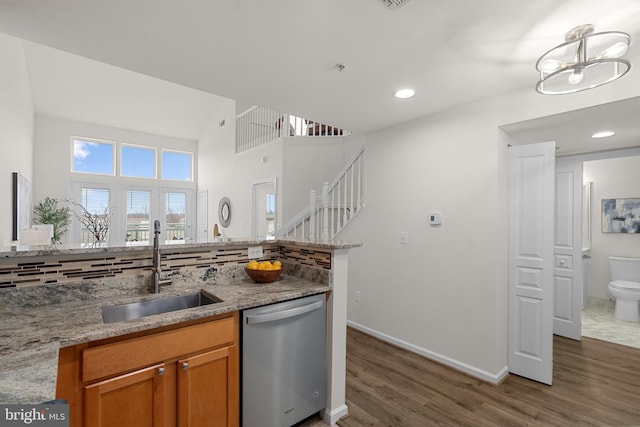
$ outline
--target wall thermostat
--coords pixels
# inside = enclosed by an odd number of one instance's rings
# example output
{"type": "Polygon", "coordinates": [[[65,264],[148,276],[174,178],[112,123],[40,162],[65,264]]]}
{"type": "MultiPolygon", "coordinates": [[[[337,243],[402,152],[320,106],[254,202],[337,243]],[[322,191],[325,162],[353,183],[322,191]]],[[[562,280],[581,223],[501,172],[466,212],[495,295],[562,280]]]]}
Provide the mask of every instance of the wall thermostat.
{"type": "Polygon", "coordinates": [[[429,216],[429,223],[432,225],[440,225],[441,223],[441,217],[440,213],[431,213],[429,216]]]}

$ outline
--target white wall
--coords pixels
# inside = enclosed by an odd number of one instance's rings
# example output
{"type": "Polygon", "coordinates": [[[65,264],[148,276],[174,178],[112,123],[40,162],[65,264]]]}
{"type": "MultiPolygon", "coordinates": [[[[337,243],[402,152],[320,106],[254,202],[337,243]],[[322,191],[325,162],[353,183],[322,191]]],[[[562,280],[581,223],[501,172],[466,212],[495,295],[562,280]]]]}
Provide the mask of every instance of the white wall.
{"type": "Polygon", "coordinates": [[[199,164],[198,191],[207,191],[209,204],[208,209],[208,219],[209,239],[213,238],[213,228],[216,223],[227,238],[245,238],[252,236],[251,212],[252,196],[251,192],[253,181],[276,177],[278,188],[277,210],[281,210],[282,162],[282,139],[236,155],[235,150],[235,126],[236,108],[235,101],[226,101],[212,120],[208,128],[198,142],[198,160],[199,164]],[[228,228],[223,229],[218,218],[218,205],[221,197],[227,197],[231,200],[232,212],[231,222],[228,228]],[[220,127],[219,122],[224,119],[226,126],[220,127]]]}
{"type": "Polygon", "coordinates": [[[4,200],[3,207],[0,211],[0,245],[10,245],[12,237],[12,187],[11,172],[19,172],[33,184],[32,170],[33,166],[33,141],[34,113],[24,54],[22,41],[12,37],[0,34],[0,170],[2,174],[0,181],[0,198],[4,200]]]}
{"type": "Polygon", "coordinates": [[[640,235],[634,234],[603,233],[601,227],[601,200],[615,198],[640,198],[640,156],[625,157],[588,161],[583,164],[584,180],[592,182],[591,213],[591,256],[588,285],[589,283],[588,296],[600,298],[608,298],[608,293],[607,287],[610,280],[610,274],[608,256],[640,257],[640,235]]]}
{"type": "MultiPolygon", "coordinates": [[[[232,204],[232,216],[229,230],[225,230],[225,234],[233,236],[233,230],[238,223],[238,218],[243,214],[237,210],[234,194],[228,190],[233,187],[234,162],[233,158],[235,150],[234,144],[236,105],[234,101],[225,100],[219,111],[212,118],[208,127],[203,133],[197,144],[198,173],[197,177],[198,191],[207,191],[208,199],[208,207],[207,211],[208,221],[208,240],[212,241],[214,224],[218,222],[218,204],[221,197],[229,197],[232,204]],[[220,128],[220,121],[225,120],[225,125],[220,128]]],[[[224,231],[220,226],[220,232],[224,231]]]]}
{"type": "Polygon", "coordinates": [[[340,239],[362,241],[363,246],[350,252],[349,279],[350,295],[348,306],[350,321],[432,353],[469,365],[489,376],[494,375],[506,365],[506,223],[506,143],[498,129],[487,120],[482,107],[447,113],[415,121],[402,126],[368,135],[366,145],[366,208],[340,239]],[[429,226],[428,214],[439,211],[442,216],[442,226],[429,226]],[[400,232],[409,232],[409,245],[400,246],[400,232]],[[361,303],[355,303],[352,296],[355,290],[361,291],[361,303]],[[463,119],[466,126],[457,125],[463,119]]]}
{"type": "Polygon", "coordinates": [[[287,221],[309,205],[309,192],[314,189],[319,197],[321,194],[323,182],[331,182],[341,170],[357,148],[364,144],[362,136],[355,135],[351,136],[329,138],[323,137],[284,137],[283,184],[283,221],[287,221]]]}

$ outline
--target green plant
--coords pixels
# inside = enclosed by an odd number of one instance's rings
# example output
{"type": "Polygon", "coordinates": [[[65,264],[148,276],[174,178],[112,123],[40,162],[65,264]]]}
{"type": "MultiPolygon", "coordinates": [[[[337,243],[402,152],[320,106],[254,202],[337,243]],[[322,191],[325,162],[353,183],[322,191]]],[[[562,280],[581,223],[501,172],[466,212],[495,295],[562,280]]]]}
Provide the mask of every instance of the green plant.
{"type": "Polygon", "coordinates": [[[70,211],[68,206],[59,206],[59,202],[56,198],[47,197],[34,206],[33,213],[33,219],[34,223],[43,224],[53,224],[53,232],[52,243],[59,243],[70,222],[70,211]]]}

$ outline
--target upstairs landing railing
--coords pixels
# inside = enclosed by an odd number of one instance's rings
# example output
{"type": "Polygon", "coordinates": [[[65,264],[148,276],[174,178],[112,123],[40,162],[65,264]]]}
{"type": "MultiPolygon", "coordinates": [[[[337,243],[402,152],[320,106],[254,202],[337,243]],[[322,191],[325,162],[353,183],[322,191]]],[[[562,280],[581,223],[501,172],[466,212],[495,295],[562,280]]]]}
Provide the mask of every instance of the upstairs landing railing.
{"type": "Polygon", "coordinates": [[[316,137],[329,136],[342,136],[350,133],[339,128],[268,108],[254,106],[236,117],[236,153],[240,153],[285,136],[312,136],[316,137]]]}
{"type": "Polygon", "coordinates": [[[327,241],[335,238],[344,228],[364,207],[364,145],[354,155],[331,183],[325,182],[322,189],[321,195],[318,196],[315,190],[310,190],[309,205],[275,232],[275,236],[327,241]]]}

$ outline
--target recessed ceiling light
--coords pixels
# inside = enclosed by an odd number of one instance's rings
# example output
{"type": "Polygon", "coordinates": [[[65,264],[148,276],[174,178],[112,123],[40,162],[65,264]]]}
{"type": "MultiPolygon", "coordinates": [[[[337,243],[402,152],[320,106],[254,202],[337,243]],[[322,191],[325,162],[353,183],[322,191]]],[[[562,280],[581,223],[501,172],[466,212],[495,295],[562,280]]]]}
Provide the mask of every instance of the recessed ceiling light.
{"type": "Polygon", "coordinates": [[[395,92],[395,97],[402,99],[410,98],[414,96],[415,95],[415,91],[414,90],[409,88],[404,88],[406,89],[401,89],[395,92]]]}
{"type": "Polygon", "coordinates": [[[613,131],[600,131],[602,132],[597,132],[592,135],[592,138],[606,138],[615,135],[615,132],[613,131]]]}

